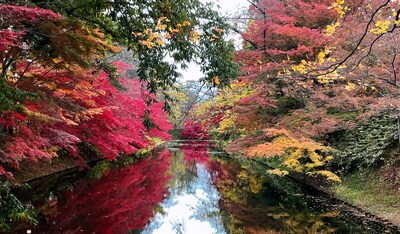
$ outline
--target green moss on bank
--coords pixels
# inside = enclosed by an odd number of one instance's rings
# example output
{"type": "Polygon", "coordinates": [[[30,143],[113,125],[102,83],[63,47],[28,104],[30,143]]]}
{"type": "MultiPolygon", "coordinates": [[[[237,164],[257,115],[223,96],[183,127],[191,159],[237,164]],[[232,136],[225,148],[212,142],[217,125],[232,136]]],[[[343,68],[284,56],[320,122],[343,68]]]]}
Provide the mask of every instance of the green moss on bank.
{"type": "Polygon", "coordinates": [[[400,225],[400,189],[393,185],[393,184],[386,181],[380,176],[382,172],[375,170],[369,170],[364,169],[353,173],[350,175],[343,177],[343,183],[332,188],[334,195],[335,196],[367,211],[392,222],[397,225],[400,225]]]}

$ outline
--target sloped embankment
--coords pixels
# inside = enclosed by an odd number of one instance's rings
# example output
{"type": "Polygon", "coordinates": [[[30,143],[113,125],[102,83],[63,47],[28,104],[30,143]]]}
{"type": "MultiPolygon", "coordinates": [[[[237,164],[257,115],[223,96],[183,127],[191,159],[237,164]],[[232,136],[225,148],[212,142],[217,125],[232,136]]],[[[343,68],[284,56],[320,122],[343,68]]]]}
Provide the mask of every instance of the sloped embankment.
{"type": "Polygon", "coordinates": [[[367,211],[392,222],[400,226],[400,146],[398,143],[398,123],[395,117],[388,115],[371,117],[368,121],[359,125],[353,130],[346,133],[340,137],[333,143],[339,150],[336,156],[336,160],[335,167],[342,172],[342,183],[332,188],[332,191],[335,196],[367,211]]]}

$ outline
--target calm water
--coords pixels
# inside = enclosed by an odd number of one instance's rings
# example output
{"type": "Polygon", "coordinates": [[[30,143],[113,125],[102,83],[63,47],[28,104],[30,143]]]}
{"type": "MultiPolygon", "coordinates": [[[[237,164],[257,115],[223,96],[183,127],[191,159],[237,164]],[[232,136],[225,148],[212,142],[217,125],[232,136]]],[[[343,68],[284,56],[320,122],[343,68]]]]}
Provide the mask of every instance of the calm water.
{"type": "Polygon", "coordinates": [[[105,173],[100,179],[92,179],[99,174],[80,172],[66,173],[50,178],[32,183],[32,189],[25,192],[38,210],[40,225],[36,228],[21,228],[16,232],[25,234],[28,229],[35,233],[168,233],[331,233],[396,233],[396,229],[387,227],[358,211],[287,179],[268,176],[256,165],[240,163],[228,157],[209,146],[209,142],[192,142],[174,141],[169,144],[167,148],[158,150],[154,155],[134,164],[109,170],[109,165],[102,164],[95,169],[105,173]]]}

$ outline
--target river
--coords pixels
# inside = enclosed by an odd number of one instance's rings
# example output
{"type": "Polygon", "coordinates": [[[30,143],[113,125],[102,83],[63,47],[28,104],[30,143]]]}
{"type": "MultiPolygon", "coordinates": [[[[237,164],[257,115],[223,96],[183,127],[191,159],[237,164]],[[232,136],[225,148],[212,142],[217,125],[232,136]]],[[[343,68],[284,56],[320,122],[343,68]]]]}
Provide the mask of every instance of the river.
{"type": "Polygon", "coordinates": [[[39,223],[37,227],[19,226],[15,232],[20,233],[158,233],[202,233],[331,233],[395,233],[399,230],[353,207],[349,206],[311,188],[287,178],[266,175],[259,166],[234,159],[206,141],[187,142],[183,141],[171,141],[164,148],[160,148],[138,162],[130,163],[122,163],[117,167],[110,163],[99,163],[91,173],[83,171],[70,171],[31,182],[30,187],[21,192],[37,210],[39,223]]]}

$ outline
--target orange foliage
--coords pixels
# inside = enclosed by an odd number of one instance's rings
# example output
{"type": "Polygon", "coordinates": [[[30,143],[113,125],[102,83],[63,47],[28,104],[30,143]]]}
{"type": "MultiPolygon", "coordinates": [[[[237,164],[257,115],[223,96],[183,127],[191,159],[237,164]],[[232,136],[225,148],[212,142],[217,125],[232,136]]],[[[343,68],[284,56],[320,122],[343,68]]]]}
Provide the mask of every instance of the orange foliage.
{"type": "Polygon", "coordinates": [[[286,130],[280,129],[267,129],[264,134],[272,140],[249,148],[246,153],[248,156],[255,157],[271,157],[284,155],[290,149],[305,150],[310,152],[314,152],[318,150],[322,151],[326,151],[328,148],[325,146],[310,139],[298,137],[291,133],[286,130]]]}

